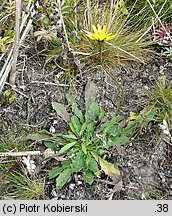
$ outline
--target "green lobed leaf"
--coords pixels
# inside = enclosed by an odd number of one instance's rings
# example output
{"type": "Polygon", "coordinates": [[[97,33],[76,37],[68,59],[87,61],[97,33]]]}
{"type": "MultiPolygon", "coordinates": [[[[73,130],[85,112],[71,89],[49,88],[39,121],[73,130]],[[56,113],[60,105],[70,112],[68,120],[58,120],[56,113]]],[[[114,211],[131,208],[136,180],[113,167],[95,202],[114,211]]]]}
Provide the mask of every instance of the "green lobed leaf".
{"type": "Polygon", "coordinates": [[[98,118],[100,111],[100,109],[98,103],[94,102],[91,102],[89,107],[88,108],[88,109],[86,113],[86,118],[87,122],[95,121],[96,119],[97,118],[98,118]]]}
{"type": "Polygon", "coordinates": [[[76,144],[77,144],[76,140],[75,142],[69,143],[64,146],[60,149],[59,154],[63,154],[72,147],[76,144]]]}
{"type": "Polygon", "coordinates": [[[90,186],[94,181],[94,173],[93,175],[92,171],[88,170],[86,172],[85,170],[82,174],[83,177],[85,182],[89,184],[90,186]]]}
{"type": "Polygon", "coordinates": [[[8,36],[13,38],[14,34],[15,36],[15,31],[11,29],[7,29],[4,34],[4,37],[8,37],[8,36]]]}
{"type": "Polygon", "coordinates": [[[90,106],[91,101],[95,101],[96,99],[96,86],[93,81],[88,81],[85,88],[85,102],[86,112],[88,111],[88,107],[90,106]]]}
{"type": "Polygon", "coordinates": [[[86,129],[88,133],[93,133],[95,129],[95,123],[93,122],[91,122],[87,124],[87,129],[86,129]]]}
{"type": "Polygon", "coordinates": [[[52,106],[55,111],[56,111],[57,115],[61,117],[64,121],[68,123],[70,119],[70,115],[69,114],[64,106],[65,105],[60,104],[62,103],[52,102],[52,106]]]}
{"type": "Polygon", "coordinates": [[[131,135],[129,134],[133,133],[137,126],[137,122],[135,119],[134,121],[128,122],[127,126],[124,128],[125,133],[128,135],[131,135]]]}
{"type": "Polygon", "coordinates": [[[66,183],[67,181],[70,177],[72,173],[73,172],[69,169],[65,169],[64,171],[63,169],[63,173],[62,171],[56,180],[56,187],[57,189],[61,189],[66,183]]]}
{"type": "Polygon", "coordinates": [[[62,167],[53,167],[51,171],[50,171],[48,175],[49,179],[53,179],[54,178],[60,174],[64,168],[62,167]]]}
{"type": "Polygon", "coordinates": [[[55,142],[49,140],[45,140],[44,143],[44,145],[48,148],[53,148],[57,146],[58,144],[55,142]]]}
{"type": "Polygon", "coordinates": [[[78,116],[77,118],[74,114],[71,118],[71,120],[70,124],[69,124],[71,129],[75,134],[79,136],[81,129],[81,124],[78,118],[78,116]]]}
{"type": "Polygon", "coordinates": [[[129,142],[131,138],[126,136],[125,134],[120,134],[122,135],[114,136],[116,137],[110,136],[107,142],[108,147],[112,147],[116,145],[125,145],[129,142]]]}
{"type": "Polygon", "coordinates": [[[66,135],[61,135],[62,138],[67,139],[73,139],[74,140],[78,138],[73,134],[68,134],[66,135]]]}
{"type": "Polygon", "coordinates": [[[81,147],[78,145],[75,146],[75,147],[66,152],[67,157],[68,156],[72,156],[71,155],[73,156],[74,155],[81,150],[81,147]]]}
{"type": "MultiPolygon", "coordinates": [[[[116,124],[124,120],[125,119],[124,116],[119,115],[119,116],[116,117],[113,122],[110,128],[109,129],[108,133],[113,130],[114,130],[119,126],[116,124]]],[[[105,130],[111,122],[111,120],[107,121],[105,123],[101,125],[100,130],[101,132],[105,130]]]]}
{"type": "Polygon", "coordinates": [[[68,102],[68,103],[72,105],[72,104],[77,103],[75,101],[75,97],[68,93],[66,94],[66,98],[68,102]]]}
{"type": "Polygon", "coordinates": [[[118,115],[115,119],[113,123],[114,124],[118,123],[125,119],[125,117],[121,115],[118,115]]]}
{"type": "Polygon", "coordinates": [[[82,141],[81,147],[84,154],[87,155],[87,149],[83,142],[82,141]]]}
{"type": "Polygon", "coordinates": [[[63,168],[63,169],[68,168],[70,168],[71,160],[70,159],[68,160],[62,161],[61,164],[63,168]]]}
{"type": "Polygon", "coordinates": [[[92,171],[94,172],[92,173],[97,173],[99,170],[97,162],[93,156],[89,155],[88,155],[86,159],[86,161],[87,169],[88,169],[92,171]]]}
{"type": "Polygon", "coordinates": [[[76,104],[75,102],[72,106],[72,111],[75,115],[75,116],[79,118],[80,122],[83,123],[84,122],[84,118],[82,112],[81,111],[76,104]]]}
{"type": "Polygon", "coordinates": [[[80,133],[79,136],[81,136],[87,127],[87,123],[85,122],[84,122],[81,127],[80,133]]]}
{"type": "Polygon", "coordinates": [[[74,125],[70,122],[69,125],[70,129],[72,132],[72,133],[76,134],[77,137],[79,135],[76,133],[74,125]]]}
{"type": "Polygon", "coordinates": [[[85,159],[82,152],[83,151],[79,151],[75,157],[73,159],[72,157],[72,162],[70,167],[71,167],[72,172],[76,172],[76,173],[81,171],[84,167],[85,163],[85,159]]]}
{"type": "Polygon", "coordinates": [[[95,152],[97,155],[102,156],[107,153],[108,153],[108,151],[103,149],[97,149],[95,152]]]}

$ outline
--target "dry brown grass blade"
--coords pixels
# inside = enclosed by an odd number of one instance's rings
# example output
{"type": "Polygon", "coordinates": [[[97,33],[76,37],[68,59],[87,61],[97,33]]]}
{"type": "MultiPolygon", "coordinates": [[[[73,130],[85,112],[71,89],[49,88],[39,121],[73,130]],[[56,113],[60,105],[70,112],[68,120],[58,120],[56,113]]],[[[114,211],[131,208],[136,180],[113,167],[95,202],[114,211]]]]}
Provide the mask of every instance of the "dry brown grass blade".
{"type": "Polygon", "coordinates": [[[146,63],[141,59],[129,52],[119,47],[114,45],[114,44],[107,42],[105,43],[115,48],[116,49],[121,51],[135,59],[139,61],[144,64],[146,63]]]}
{"type": "MultiPolygon", "coordinates": [[[[109,32],[113,23],[115,18],[117,14],[118,4],[119,6],[119,1],[116,2],[116,3],[114,12],[112,14],[113,8],[111,8],[110,17],[109,22],[107,28],[107,32],[109,32]]],[[[112,2],[111,7],[113,7],[114,2],[113,4],[112,2]]]]}
{"type": "Polygon", "coordinates": [[[67,46],[69,51],[73,51],[72,50],[70,46],[67,33],[64,21],[63,16],[61,10],[61,4],[60,0],[58,0],[57,3],[58,3],[59,15],[62,23],[63,29],[65,36],[67,46]]]}
{"type": "Polygon", "coordinates": [[[146,0],[148,3],[154,14],[158,21],[161,25],[164,29],[164,26],[161,21],[158,15],[155,11],[150,1],[148,0],[146,0]]]}
{"type": "Polygon", "coordinates": [[[16,0],[16,11],[15,28],[15,37],[13,49],[13,61],[10,73],[9,82],[11,85],[15,85],[16,75],[16,67],[19,50],[19,46],[20,34],[20,25],[21,9],[21,0],[16,0]]]}
{"type": "Polygon", "coordinates": [[[156,13],[152,5],[149,0],[147,0],[147,1],[155,16],[155,17],[152,21],[152,23],[147,29],[136,42],[136,43],[140,41],[153,27],[155,24],[155,23],[159,22],[164,29],[164,25],[163,25],[159,16],[163,8],[167,1],[168,0],[165,0],[158,13],[156,13]]]}
{"type": "Polygon", "coordinates": [[[92,23],[92,19],[91,8],[91,1],[89,0],[87,0],[87,11],[88,25],[88,30],[91,30],[92,23]]]}
{"type": "MultiPolygon", "coordinates": [[[[0,72],[0,93],[1,93],[4,86],[7,78],[12,67],[13,61],[13,46],[11,50],[9,53],[4,65],[3,66],[0,72]]],[[[21,35],[19,43],[19,47],[25,39],[32,26],[32,21],[31,17],[28,21],[29,15],[30,14],[23,13],[22,19],[21,22],[20,31],[21,35]],[[25,24],[26,26],[24,29],[25,24]],[[23,31],[21,34],[22,29],[23,31]]],[[[32,2],[30,0],[27,6],[27,10],[30,12],[31,16],[32,17],[35,13],[34,9],[33,4],[29,4],[32,2]]]]}

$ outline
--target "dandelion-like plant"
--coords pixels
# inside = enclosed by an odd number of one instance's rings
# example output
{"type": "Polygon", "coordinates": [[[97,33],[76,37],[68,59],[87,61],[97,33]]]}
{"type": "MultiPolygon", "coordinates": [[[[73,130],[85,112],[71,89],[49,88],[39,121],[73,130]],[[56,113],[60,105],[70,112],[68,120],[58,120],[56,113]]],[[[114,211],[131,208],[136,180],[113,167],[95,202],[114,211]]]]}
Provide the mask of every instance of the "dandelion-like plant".
{"type": "MultiPolygon", "coordinates": [[[[93,32],[84,31],[86,32],[86,35],[89,39],[97,41],[99,43],[100,51],[100,63],[102,66],[102,48],[103,46],[105,41],[107,41],[111,40],[115,38],[117,34],[113,35],[111,34],[113,33],[107,33],[107,28],[105,24],[103,27],[103,28],[99,25],[101,24],[97,24],[97,28],[95,25],[92,25],[93,32]]],[[[108,125],[104,131],[101,137],[98,138],[98,140],[99,140],[106,135],[106,134],[112,125],[115,119],[122,100],[123,100],[124,94],[124,89],[122,85],[117,81],[111,73],[107,72],[109,75],[114,81],[121,91],[121,98],[120,98],[117,106],[114,112],[114,114],[108,125]]],[[[106,71],[105,68],[104,70],[106,71]]]]}
{"type": "Polygon", "coordinates": [[[102,66],[102,48],[105,41],[108,41],[114,39],[116,35],[112,35],[112,33],[107,33],[107,28],[105,24],[103,27],[103,28],[99,25],[101,24],[97,24],[97,28],[95,25],[92,25],[93,32],[84,31],[86,32],[86,35],[89,39],[97,41],[99,43],[100,51],[100,63],[102,66]]]}

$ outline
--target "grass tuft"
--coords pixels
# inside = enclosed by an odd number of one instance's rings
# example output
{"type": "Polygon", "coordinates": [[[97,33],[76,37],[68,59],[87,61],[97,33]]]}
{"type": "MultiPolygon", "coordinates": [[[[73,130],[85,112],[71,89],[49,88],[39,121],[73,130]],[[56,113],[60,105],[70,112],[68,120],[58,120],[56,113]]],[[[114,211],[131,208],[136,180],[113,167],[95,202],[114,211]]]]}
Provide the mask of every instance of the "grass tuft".
{"type": "Polygon", "coordinates": [[[164,118],[167,120],[170,129],[172,129],[172,93],[171,95],[172,89],[172,81],[168,81],[167,82],[166,77],[162,76],[164,77],[160,77],[159,80],[153,88],[153,89],[148,92],[148,96],[152,104],[157,108],[158,112],[158,118],[161,123],[164,118]]]}
{"type": "Polygon", "coordinates": [[[33,176],[29,177],[22,174],[18,172],[13,172],[8,178],[9,183],[8,185],[8,189],[7,196],[14,197],[12,198],[23,200],[37,200],[44,199],[44,188],[45,184],[44,183],[44,179],[35,179],[37,178],[33,176]]]}

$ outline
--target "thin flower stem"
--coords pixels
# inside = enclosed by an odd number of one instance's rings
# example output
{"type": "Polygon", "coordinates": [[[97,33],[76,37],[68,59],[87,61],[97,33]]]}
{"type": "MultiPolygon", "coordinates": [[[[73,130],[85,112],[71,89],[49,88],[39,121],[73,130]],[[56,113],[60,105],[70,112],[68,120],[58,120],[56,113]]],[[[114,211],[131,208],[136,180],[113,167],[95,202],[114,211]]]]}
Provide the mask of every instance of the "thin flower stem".
{"type": "Polygon", "coordinates": [[[104,42],[101,41],[101,43],[99,40],[98,44],[99,42],[99,53],[100,65],[102,65],[103,61],[103,56],[102,58],[103,54],[103,48],[104,42]]]}
{"type": "Polygon", "coordinates": [[[117,86],[121,91],[121,95],[116,108],[112,117],[109,123],[105,129],[102,135],[103,138],[109,130],[113,123],[117,115],[122,101],[124,97],[124,88],[112,74],[113,73],[108,72],[103,68],[106,73],[108,73],[108,74],[113,80],[117,86]]]}
{"type": "Polygon", "coordinates": [[[99,52],[100,56],[100,65],[102,65],[102,42],[99,42],[100,50],[100,54],[99,52]]]}
{"type": "Polygon", "coordinates": [[[112,73],[109,72],[105,70],[105,68],[101,65],[103,69],[113,80],[117,86],[121,91],[121,95],[116,108],[112,117],[109,123],[105,129],[103,133],[96,141],[96,143],[105,136],[114,122],[115,119],[117,115],[122,101],[124,97],[124,88],[117,80],[112,74],[112,73]]]}

